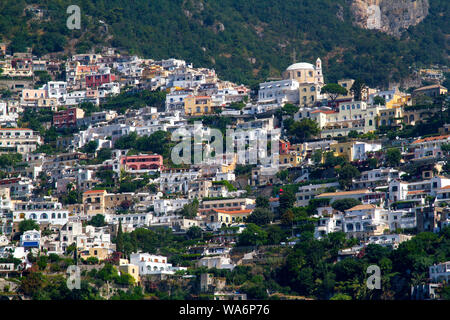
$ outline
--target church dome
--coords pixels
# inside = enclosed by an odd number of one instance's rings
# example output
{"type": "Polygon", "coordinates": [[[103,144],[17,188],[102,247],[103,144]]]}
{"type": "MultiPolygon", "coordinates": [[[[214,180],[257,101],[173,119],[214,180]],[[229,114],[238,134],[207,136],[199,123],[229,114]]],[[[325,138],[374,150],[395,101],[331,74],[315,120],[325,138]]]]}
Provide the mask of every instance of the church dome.
{"type": "Polygon", "coordinates": [[[296,63],[291,65],[286,69],[287,71],[303,69],[308,69],[313,70],[315,69],[313,65],[309,63],[302,62],[300,63],[296,63]]]}

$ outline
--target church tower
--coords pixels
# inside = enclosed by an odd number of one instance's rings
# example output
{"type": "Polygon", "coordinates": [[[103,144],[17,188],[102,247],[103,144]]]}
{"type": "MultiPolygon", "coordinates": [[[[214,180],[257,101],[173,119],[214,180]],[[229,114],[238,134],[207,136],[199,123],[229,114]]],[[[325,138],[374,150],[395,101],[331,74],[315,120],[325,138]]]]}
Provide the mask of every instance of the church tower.
{"type": "Polygon", "coordinates": [[[322,62],[320,58],[317,58],[316,63],[315,70],[316,68],[316,83],[318,83],[323,84],[324,82],[322,71],[322,62]]]}

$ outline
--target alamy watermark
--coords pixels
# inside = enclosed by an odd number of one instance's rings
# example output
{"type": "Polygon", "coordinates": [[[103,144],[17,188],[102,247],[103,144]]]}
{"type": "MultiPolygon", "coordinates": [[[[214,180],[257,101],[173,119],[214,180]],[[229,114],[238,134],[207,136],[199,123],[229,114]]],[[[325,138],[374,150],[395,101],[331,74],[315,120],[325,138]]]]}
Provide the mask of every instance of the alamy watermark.
{"type": "Polygon", "coordinates": [[[368,17],[367,18],[367,29],[381,29],[381,10],[379,6],[377,5],[370,5],[367,9],[367,13],[368,17]]]}
{"type": "Polygon", "coordinates": [[[367,288],[371,290],[376,289],[381,289],[381,270],[379,266],[375,265],[371,265],[367,268],[366,273],[370,275],[366,282],[367,288]]]}
{"type": "Polygon", "coordinates": [[[67,19],[66,24],[67,28],[71,30],[77,29],[81,29],[81,10],[79,6],[77,5],[71,5],[66,9],[67,14],[71,14],[70,15],[67,19]]]}
{"type": "Polygon", "coordinates": [[[66,281],[67,288],[70,290],[77,289],[81,289],[81,276],[80,267],[75,265],[70,265],[67,269],[66,273],[68,274],[68,277],[66,281]]]}
{"type": "Polygon", "coordinates": [[[174,164],[185,164],[194,165],[209,164],[213,165],[230,164],[231,161],[241,165],[249,165],[260,164],[270,169],[265,172],[266,175],[274,174],[278,171],[279,161],[279,149],[280,129],[266,130],[257,129],[247,130],[226,129],[225,138],[221,130],[214,128],[203,127],[202,122],[195,122],[192,131],[185,128],[179,128],[172,133],[171,138],[173,142],[180,142],[172,148],[171,155],[171,159],[174,164]]]}

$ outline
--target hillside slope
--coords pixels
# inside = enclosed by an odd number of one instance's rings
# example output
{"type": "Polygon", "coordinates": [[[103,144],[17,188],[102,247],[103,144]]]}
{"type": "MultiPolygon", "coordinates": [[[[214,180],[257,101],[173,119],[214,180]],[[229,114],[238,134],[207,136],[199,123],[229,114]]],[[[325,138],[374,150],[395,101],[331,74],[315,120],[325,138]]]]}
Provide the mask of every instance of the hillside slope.
{"type": "Polygon", "coordinates": [[[356,26],[354,12],[350,9],[356,0],[269,0],[265,1],[247,0],[160,0],[156,1],[140,0],[1,0],[0,5],[0,35],[4,40],[11,40],[12,51],[19,51],[32,44],[35,54],[43,54],[70,48],[67,44],[72,44],[75,51],[82,52],[105,44],[156,59],[174,57],[190,60],[197,66],[213,67],[224,78],[238,82],[250,84],[272,77],[280,77],[282,71],[292,62],[294,52],[296,61],[313,61],[320,56],[323,62],[327,82],[346,77],[360,78],[374,86],[386,86],[390,82],[398,82],[410,75],[410,65],[448,64],[450,21],[450,0],[429,0],[428,15],[419,24],[410,27],[397,38],[385,33],[374,30],[366,30],[356,26]],[[82,30],[67,30],[66,25],[66,7],[71,4],[79,4],[82,10],[82,30]],[[24,8],[33,4],[44,10],[43,17],[39,18],[24,8]]]}

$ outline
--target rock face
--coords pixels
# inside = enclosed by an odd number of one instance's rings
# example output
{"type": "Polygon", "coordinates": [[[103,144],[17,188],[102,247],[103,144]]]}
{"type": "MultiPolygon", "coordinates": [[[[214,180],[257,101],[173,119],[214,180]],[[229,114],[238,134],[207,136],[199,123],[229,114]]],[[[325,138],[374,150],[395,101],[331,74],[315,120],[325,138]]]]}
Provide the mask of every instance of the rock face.
{"type": "Polygon", "coordinates": [[[400,36],[402,32],[411,26],[417,25],[419,23],[428,15],[429,5],[429,0],[350,0],[351,2],[350,8],[354,19],[354,23],[362,28],[371,29],[376,29],[394,36],[400,36]]]}

